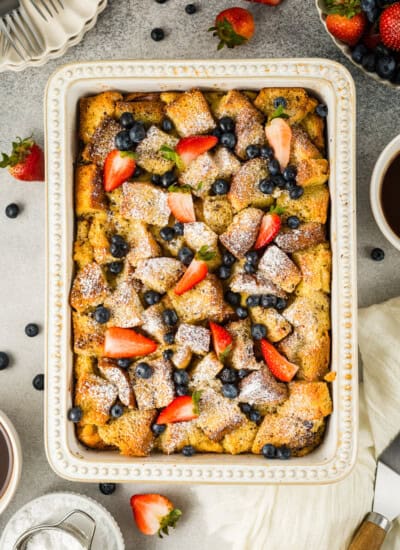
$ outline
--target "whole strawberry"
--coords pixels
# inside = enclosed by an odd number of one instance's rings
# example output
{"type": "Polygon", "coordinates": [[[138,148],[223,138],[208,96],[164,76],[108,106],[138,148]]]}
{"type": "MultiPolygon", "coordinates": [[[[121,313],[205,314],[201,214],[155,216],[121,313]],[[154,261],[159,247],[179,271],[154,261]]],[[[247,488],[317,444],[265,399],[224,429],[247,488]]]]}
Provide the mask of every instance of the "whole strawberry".
{"type": "Polygon", "coordinates": [[[365,13],[361,11],[360,0],[327,0],[327,13],[326,24],[329,32],[337,39],[351,46],[356,45],[364,33],[367,25],[367,19],[365,13]]]}
{"type": "Polygon", "coordinates": [[[0,168],[8,168],[9,173],[16,179],[24,181],[44,181],[44,156],[42,150],[31,137],[23,139],[17,137],[17,141],[13,142],[11,155],[9,155],[2,153],[2,159],[0,162],[0,168]]]}
{"type": "Polygon", "coordinates": [[[384,45],[391,49],[396,51],[400,51],[400,3],[397,3],[385,9],[382,14],[380,20],[380,32],[382,41],[384,45]]]}
{"type": "Polygon", "coordinates": [[[255,28],[254,18],[248,10],[238,7],[233,7],[220,12],[217,16],[215,22],[215,26],[210,28],[209,31],[213,31],[214,36],[218,36],[220,41],[218,45],[218,50],[223,48],[225,45],[229,48],[233,48],[246,42],[253,36],[255,28]]]}
{"type": "Polygon", "coordinates": [[[246,0],[248,1],[257,3],[261,3],[262,4],[274,6],[279,4],[283,1],[281,0],[246,0]]]}

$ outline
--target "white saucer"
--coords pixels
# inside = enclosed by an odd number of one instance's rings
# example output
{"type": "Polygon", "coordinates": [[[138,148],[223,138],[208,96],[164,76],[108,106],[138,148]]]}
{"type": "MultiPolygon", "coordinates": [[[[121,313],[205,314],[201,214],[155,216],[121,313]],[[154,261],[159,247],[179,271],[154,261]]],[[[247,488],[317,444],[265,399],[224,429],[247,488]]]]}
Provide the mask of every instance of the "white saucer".
{"type": "Polygon", "coordinates": [[[84,511],[91,515],[96,521],[96,531],[92,547],[92,550],[124,550],[125,546],[121,531],[117,523],[108,511],[101,505],[94,500],[88,497],[74,493],[65,492],[48,494],[37,498],[26,504],[12,516],[5,528],[0,541],[0,550],[11,550],[16,541],[21,534],[33,526],[45,523],[54,523],[62,518],[70,511],[74,509],[79,509],[84,511]],[[46,514],[42,511],[45,506],[46,514]]]}

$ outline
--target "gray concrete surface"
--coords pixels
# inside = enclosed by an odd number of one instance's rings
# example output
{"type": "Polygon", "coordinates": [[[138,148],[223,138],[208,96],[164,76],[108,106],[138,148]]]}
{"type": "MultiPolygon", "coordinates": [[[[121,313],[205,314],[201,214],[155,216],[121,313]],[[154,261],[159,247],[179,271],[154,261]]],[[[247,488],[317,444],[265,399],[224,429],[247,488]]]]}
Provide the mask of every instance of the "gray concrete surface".
{"type": "MultiPolygon", "coordinates": [[[[58,65],[77,60],[113,58],[209,58],[319,56],[341,61],[349,68],[356,81],[358,96],[358,184],[358,242],[359,304],[365,306],[400,294],[400,255],[381,235],[372,217],[368,195],[370,175],[380,151],[400,130],[399,93],[375,82],[345,60],[322,28],[312,0],[285,0],[278,9],[252,5],[242,0],[196,0],[200,12],[190,17],[183,11],[187,0],[170,0],[161,6],[153,0],[112,0],[95,27],[81,42],[64,56],[40,68],[28,69],[21,73],[0,73],[0,150],[8,150],[8,144],[14,136],[26,136],[33,132],[39,141],[43,141],[43,97],[46,80],[58,65]],[[257,34],[250,44],[235,51],[223,50],[217,53],[215,40],[206,31],[219,10],[234,5],[239,5],[252,9],[257,21],[257,34]],[[368,257],[372,246],[381,246],[387,254],[384,263],[375,263],[368,257]],[[155,43],[150,38],[151,28],[162,26],[168,34],[163,42],[155,43]]],[[[19,183],[12,180],[5,171],[0,171],[0,348],[13,356],[13,366],[0,374],[0,406],[12,419],[21,437],[24,456],[23,476],[16,498],[0,519],[0,533],[12,513],[27,501],[44,493],[57,490],[71,490],[89,495],[99,500],[117,517],[125,536],[127,549],[153,550],[157,548],[183,550],[190,544],[191,550],[199,550],[204,548],[225,550],[226,546],[214,537],[206,538],[196,501],[191,498],[191,487],[168,487],[168,493],[186,512],[179,530],[168,540],[161,541],[139,536],[133,525],[127,500],[134,486],[120,486],[114,496],[103,498],[95,485],[73,484],[56,477],[48,467],[43,448],[42,421],[42,393],[34,391],[31,384],[32,377],[43,370],[43,333],[33,340],[24,336],[24,325],[29,322],[38,322],[42,327],[44,318],[44,184],[19,183]],[[23,213],[15,220],[10,220],[2,213],[9,202],[16,202],[23,206],[23,213]]],[[[135,486],[135,492],[145,488],[135,486]]]]}

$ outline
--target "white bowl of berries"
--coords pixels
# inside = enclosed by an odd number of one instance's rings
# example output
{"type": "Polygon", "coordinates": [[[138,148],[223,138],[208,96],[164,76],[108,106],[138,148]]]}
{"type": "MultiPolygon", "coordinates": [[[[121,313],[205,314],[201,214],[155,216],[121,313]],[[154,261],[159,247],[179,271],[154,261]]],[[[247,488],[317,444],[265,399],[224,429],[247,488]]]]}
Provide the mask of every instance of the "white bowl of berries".
{"type": "Polygon", "coordinates": [[[322,21],[328,33],[336,44],[349,59],[371,77],[394,88],[400,89],[400,0],[315,0],[322,21]]]}

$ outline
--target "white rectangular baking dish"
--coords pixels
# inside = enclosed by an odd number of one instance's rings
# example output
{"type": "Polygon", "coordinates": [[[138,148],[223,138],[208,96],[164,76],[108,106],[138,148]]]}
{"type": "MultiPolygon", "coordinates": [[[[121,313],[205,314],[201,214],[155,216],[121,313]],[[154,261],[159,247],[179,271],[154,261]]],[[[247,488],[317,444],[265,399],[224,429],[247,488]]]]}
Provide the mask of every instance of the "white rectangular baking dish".
{"type": "Polygon", "coordinates": [[[261,59],[257,60],[135,61],[102,61],[71,64],[58,69],[49,80],[45,101],[47,209],[47,331],[45,425],[45,438],[48,461],[59,476],[76,481],[228,483],[320,484],[339,481],[349,473],[356,460],[358,423],[357,343],[356,339],[357,319],[355,204],[355,90],[351,76],[341,64],[322,59],[261,59]],[[332,370],[338,374],[332,386],[334,409],[323,444],[310,455],[288,461],[267,461],[261,456],[200,454],[188,459],[180,455],[155,454],[145,459],[121,457],[115,452],[99,452],[84,448],[76,438],[73,424],[67,421],[67,411],[72,401],[73,358],[71,342],[71,314],[68,302],[73,266],[72,252],[74,231],[73,168],[77,150],[77,106],[80,97],[112,89],[128,92],[137,91],[184,90],[194,87],[206,89],[259,89],[265,86],[299,86],[308,89],[328,105],[329,113],[327,122],[328,150],[331,167],[330,187],[331,197],[331,242],[333,253],[332,310],[332,370]]]}

